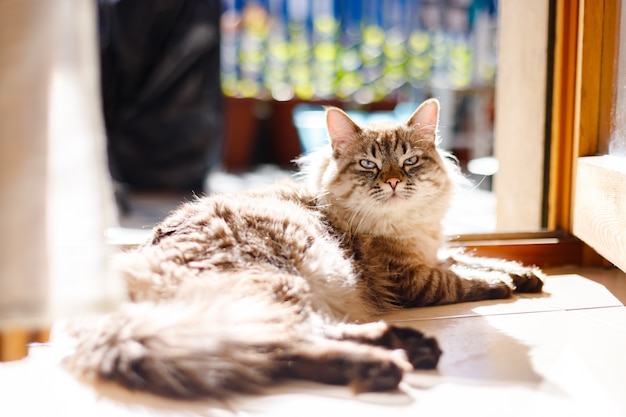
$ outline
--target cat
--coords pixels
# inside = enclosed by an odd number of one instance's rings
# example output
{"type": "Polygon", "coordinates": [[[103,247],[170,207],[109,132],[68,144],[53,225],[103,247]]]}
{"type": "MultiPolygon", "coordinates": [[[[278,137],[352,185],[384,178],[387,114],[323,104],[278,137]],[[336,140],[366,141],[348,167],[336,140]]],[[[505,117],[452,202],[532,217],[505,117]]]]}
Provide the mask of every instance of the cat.
{"type": "Polygon", "coordinates": [[[122,254],[120,269],[124,275],[132,301],[97,324],[78,333],[77,349],[68,360],[69,367],[85,377],[115,381],[129,388],[177,398],[224,397],[236,392],[257,392],[264,386],[289,377],[349,386],[356,392],[395,390],[407,370],[436,368],[441,352],[436,340],[412,329],[392,326],[380,320],[380,315],[397,309],[509,297],[513,291],[541,292],[544,278],[540,270],[513,262],[475,257],[459,252],[445,253],[442,221],[460,172],[451,158],[438,148],[439,101],[431,98],[420,105],[407,122],[359,126],[342,110],[332,107],[325,109],[329,146],[300,159],[301,178],[258,190],[208,196],[184,204],[154,228],[151,239],[135,251],[122,254]]]}

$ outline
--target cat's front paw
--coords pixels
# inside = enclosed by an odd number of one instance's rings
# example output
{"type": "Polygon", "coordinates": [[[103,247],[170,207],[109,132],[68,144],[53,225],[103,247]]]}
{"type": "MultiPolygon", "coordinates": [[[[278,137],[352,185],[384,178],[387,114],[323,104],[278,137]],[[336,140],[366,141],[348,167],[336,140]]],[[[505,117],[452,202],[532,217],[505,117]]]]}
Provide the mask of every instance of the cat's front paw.
{"type": "Polygon", "coordinates": [[[545,276],[539,268],[535,267],[528,267],[522,266],[519,270],[511,272],[510,275],[513,282],[515,292],[530,293],[536,293],[541,292],[544,284],[545,276]]]}
{"type": "MultiPolygon", "coordinates": [[[[511,297],[512,291],[510,284],[504,281],[499,281],[495,282],[487,283],[488,287],[486,291],[486,295],[483,299],[505,299],[511,297]]],[[[480,300],[481,298],[476,299],[480,300]]]]}
{"type": "Polygon", "coordinates": [[[390,326],[388,330],[383,337],[384,343],[391,348],[404,350],[411,365],[416,369],[435,369],[442,353],[437,342],[434,338],[424,336],[422,332],[409,328],[390,326]]]}
{"type": "Polygon", "coordinates": [[[351,368],[346,370],[349,375],[349,380],[348,384],[355,393],[387,391],[395,389],[403,378],[404,368],[393,361],[368,361],[360,362],[356,361],[349,364],[351,368]]]}

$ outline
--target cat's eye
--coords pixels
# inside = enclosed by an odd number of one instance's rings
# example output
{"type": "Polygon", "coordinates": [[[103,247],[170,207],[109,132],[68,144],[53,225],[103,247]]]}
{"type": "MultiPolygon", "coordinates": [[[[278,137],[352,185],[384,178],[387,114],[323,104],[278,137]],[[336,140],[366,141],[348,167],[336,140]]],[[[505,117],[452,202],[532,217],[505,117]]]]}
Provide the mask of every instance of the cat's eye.
{"type": "Polygon", "coordinates": [[[418,157],[416,156],[414,156],[409,158],[404,161],[404,166],[412,166],[418,163],[418,157]]]}
{"type": "Polygon", "coordinates": [[[359,162],[362,167],[368,169],[373,169],[377,167],[376,163],[372,161],[364,159],[359,162]]]}

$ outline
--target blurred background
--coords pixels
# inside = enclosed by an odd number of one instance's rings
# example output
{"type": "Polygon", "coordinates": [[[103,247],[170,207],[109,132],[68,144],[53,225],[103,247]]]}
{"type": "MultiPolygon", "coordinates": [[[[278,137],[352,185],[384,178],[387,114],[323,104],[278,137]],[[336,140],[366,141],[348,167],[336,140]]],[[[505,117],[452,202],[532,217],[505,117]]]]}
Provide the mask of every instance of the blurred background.
{"type": "Polygon", "coordinates": [[[476,188],[463,196],[465,211],[463,225],[451,226],[452,233],[489,232],[495,229],[495,201],[490,191],[497,164],[493,157],[494,87],[497,65],[497,1],[491,0],[185,0],[153,2],[100,0],[98,6],[103,111],[107,135],[109,167],[115,181],[123,225],[144,227],[154,222],[156,201],[165,202],[163,192],[174,193],[172,205],[179,201],[178,193],[229,192],[264,184],[291,173],[293,159],[326,142],[322,105],[334,105],[345,109],[358,121],[405,120],[424,99],[437,96],[442,105],[440,128],[443,148],[454,153],[476,188]],[[468,216],[467,207],[476,208],[468,216]],[[155,202],[155,191],[162,193],[155,202]]]}
{"type": "Polygon", "coordinates": [[[270,162],[286,166],[295,155],[317,144],[324,133],[309,130],[319,128],[319,120],[312,111],[324,103],[362,112],[361,119],[403,118],[411,113],[423,99],[434,96],[443,102],[441,130],[444,147],[455,152],[464,164],[473,159],[490,155],[493,129],[493,89],[497,62],[496,51],[497,5],[495,0],[394,0],[390,1],[372,0],[351,1],[347,0],[287,0],[241,1],[226,1],[221,21],[221,81],[226,100],[226,130],[225,167],[230,170],[246,169],[251,163],[270,162]]]}

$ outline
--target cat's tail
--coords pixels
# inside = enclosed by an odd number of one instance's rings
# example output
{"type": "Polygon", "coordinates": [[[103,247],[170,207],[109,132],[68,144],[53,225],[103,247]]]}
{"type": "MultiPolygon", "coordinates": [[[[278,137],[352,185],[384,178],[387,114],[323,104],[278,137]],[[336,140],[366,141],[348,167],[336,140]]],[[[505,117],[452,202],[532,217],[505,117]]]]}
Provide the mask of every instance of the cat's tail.
{"type": "Polygon", "coordinates": [[[70,369],[87,378],[114,381],[128,388],[147,391],[160,395],[179,398],[207,397],[222,398],[235,391],[254,392],[268,383],[278,360],[274,355],[289,345],[300,323],[289,322],[299,317],[286,305],[272,304],[270,309],[263,297],[230,298],[223,295],[213,300],[204,299],[202,303],[191,300],[171,301],[156,304],[147,302],[127,305],[115,313],[104,318],[96,325],[82,326],[78,332],[74,331],[77,340],[76,351],[66,362],[70,369]]]}

